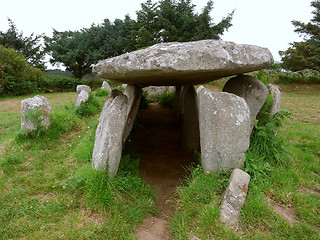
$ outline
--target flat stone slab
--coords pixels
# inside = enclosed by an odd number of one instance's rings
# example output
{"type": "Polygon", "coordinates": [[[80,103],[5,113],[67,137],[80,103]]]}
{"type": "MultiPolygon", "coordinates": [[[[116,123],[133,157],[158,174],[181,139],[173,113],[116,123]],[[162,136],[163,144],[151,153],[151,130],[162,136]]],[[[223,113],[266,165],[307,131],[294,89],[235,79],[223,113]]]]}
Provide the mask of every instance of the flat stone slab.
{"type": "Polygon", "coordinates": [[[180,42],[162,43],[154,45],[148,48],[128,53],[101,61],[93,67],[93,72],[97,74],[99,77],[121,83],[144,85],[162,86],[167,85],[192,85],[204,83],[219,79],[223,77],[235,75],[267,68],[273,64],[273,58],[271,52],[266,48],[244,44],[237,44],[233,42],[228,42],[220,40],[203,40],[191,42],[180,42]]]}

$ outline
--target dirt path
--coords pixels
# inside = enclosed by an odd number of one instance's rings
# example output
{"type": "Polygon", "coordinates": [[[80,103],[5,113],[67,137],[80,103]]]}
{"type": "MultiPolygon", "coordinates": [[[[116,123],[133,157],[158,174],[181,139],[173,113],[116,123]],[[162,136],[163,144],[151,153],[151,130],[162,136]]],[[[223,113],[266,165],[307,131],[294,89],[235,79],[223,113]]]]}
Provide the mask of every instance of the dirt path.
{"type": "Polygon", "coordinates": [[[138,123],[143,127],[134,133],[134,140],[138,148],[138,151],[141,158],[140,167],[140,171],[141,175],[150,185],[154,186],[154,190],[157,196],[156,201],[159,211],[157,215],[147,217],[138,229],[137,234],[138,239],[142,240],[165,239],[169,239],[166,229],[166,222],[171,216],[174,209],[174,203],[173,194],[176,188],[183,179],[187,172],[185,168],[191,164],[194,160],[192,156],[181,151],[180,138],[180,132],[176,124],[175,116],[172,110],[162,107],[155,103],[151,103],[147,108],[139,110],[138,117],[138,123]]]}

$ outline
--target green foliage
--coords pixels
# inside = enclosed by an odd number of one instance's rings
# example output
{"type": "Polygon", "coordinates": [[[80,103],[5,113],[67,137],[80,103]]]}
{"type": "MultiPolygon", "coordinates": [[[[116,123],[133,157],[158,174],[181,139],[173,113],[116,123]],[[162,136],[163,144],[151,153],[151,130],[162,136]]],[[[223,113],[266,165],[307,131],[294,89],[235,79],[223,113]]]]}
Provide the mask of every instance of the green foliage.
{"type": "Polygon", "coordinates": [[[313,12],[314,16],[309,23],[306,24],[298,21],[291,21],[295,27],[295,31],[301,35],[303,35],[305,40],[302,42],[295,42],[291,43],[291,47],[284,51],[279,52],[282,57],[283,67],[286,69],[293,71],[299,71],[305,69],[309,69],[320,70],[320,34],[319,36],[320,26],[319,24],[320,20],[320,0],[315,0],[311,2],[311,6],[315,8],[313,12]]]}
{"type": "Polygon", "coordinates": [[[142,91],[141,99],[139,108],[144,108],[148,106],[149,102],[148,98],[147,100],[148,96],[148,92],[146,91],[142,91]]]}
{"type": "Polygon", "coordinates": [[[101,105],[99,101],[94,95],[93,93],[90,93],[87,101],[79,106],[76,110],[76,114],[80,117],[88,117],[98,113],[101,111],[101,105]]]}
{"type": "Polygon", "coordinates": [[[306,69],[303,70],[295,72],[282,72],[278,73],[276,82],[278,83],[289,84],[295,83],[298,84],[302,84],[307,83],[307,84],[311,83],[320,84],[320,72],[316,70],[306,69]]]}
{"type": "Polygon", "coordinates": [[[97,88],[96,95],[96,96],[101,97],[110,95],[108,94],[110,93],[106,90],[99,88],[98,90],[97,88]]]}
{"type": "Polygon", "coordinates": [[[213,8],[213,2],[210,0],[200,14],[194,13],[195,5],[189,0],[188,1],[182,0],[165,0],[154,3],[150,0],[141,4],[141,10],[137,11],[137,20],[133,34],[137,40],[137,48],[142,48],[161,42],[167,42],[178,41],[180,42],[193,41],[205,39],[220,39],[220,35],[231,26],[231,23],[233,12],[230,14],[217,24],[213,24],[210,14],[213,8]]]}
{"type": "Polygon", "coordinates": [[[17,52],[21,53],[25,58],[25,59],[31,66],[39,68],[43,70],[45,67],[44,63],[44,59],[45,53],[40,42],[43,36],[41,35],[34,36],[32,33],[29,37],[23,37],[23,32],[19,32],[12,20],[8,18],[9,25],[9,29],[5,32],[0,31],[0,44],[7,48],[13,48],[17,52]]]}
{"type": "Polygon", "coordinates": [[[44,126],[42,124],[43,120],[43,111],[40,109],[32,109],[28,112],[23,112],[24,115],[27,120],[32,122],[34,126],[34,129],[21,129],[18,134],[18,138],[39,138],[44,130],[44,126]]]}
{"type": "Polygon", "coordinates": [[[174,101],[175,97],[175,92],[171,92],[167,91],[166,92],[158,96],[157,95],[156,101],[160,104],[165,107],[172,108],[173,108],[174,101]]]}
{"type": "Polygon", "coordinates": [[[18,53],[13,49],[9,49],[4,47],[5,46],[0,45],[0,95],[10,94],[11,95],[20,95],[34,92],[38,90],[38,83],[41,79],[42,74],[41,70],[30,66],[22,55],[18,53]]]}
{"type": "Polygon", "coordinates": [[[281,120],[290,117],[290,112],[286,111],[281,111],[268,118],[263,124],[259,125],[257,120],[254,129],[251,134],[250,143],[250,147],[246,154],[246,164],[245,171],[248,172],[253,179],[262,181],[264,177],[268,176],[271,166],[284,166],[290,163],[290,156],[287,149],[283,138],[277,135],[278,130],[281,126],[281,120]]]}

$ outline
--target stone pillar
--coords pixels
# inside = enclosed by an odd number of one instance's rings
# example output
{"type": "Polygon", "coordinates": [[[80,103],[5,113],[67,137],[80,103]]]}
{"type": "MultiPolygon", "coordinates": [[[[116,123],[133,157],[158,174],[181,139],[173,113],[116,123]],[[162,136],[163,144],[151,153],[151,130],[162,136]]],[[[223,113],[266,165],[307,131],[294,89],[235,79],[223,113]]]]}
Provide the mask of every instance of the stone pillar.
{"type": "Polygon", "coordinates": [[[89,93],[91,92],[91,88],[89,86],[85,85],[77,85],[76,89],[77,95],[77,100],[75,106],[77,108],[82,104],[86,102],[87,101],[89,97],[89,93]]]}
{"type": "Polygon", "coordinates": [[[35,97],[22,100],[21,103],[21,129],[24,129],[35,130],[37,126],[37,122],[35,121],[40,121],[40,126],[47,128],[50,126],[50,115],[52,111],[52,109],[49,100],[43,96],[36,95],[35,97]],[[27,116],[26,112],[31,112],[34,111],[40,111],[39,114],[40,114],[38,119],[31,119],[27,116]]]}
{"type": "Polygon", "coordinates": [[[123,142],[125,142],[131,131],[137,114],[140,104],[142,93],[142,92],[141,88],[135,85],[132,85],[128,84],[125,89],[124,95],[125,94],[127,96],[128,100],[128,108],[126,124],[123,137],[123,142]]]}
{"type": "Polygon", "coordinates": [[[199,116],[200,136],[201,156],[203,169],[205,173],[213,171],[232,169],[244,166],[245,157],[245,153],[249,147],[251,129],[250,128],[250,114],[249,109],[244,99],[232,94],[224,92],[214,92],[201,86],[197,91],[199,99],[199,116]]]}
{"type": "Polygon", "coordinates": [[[111,91],[111,88],[107,81],[103,81],[101,88],[102,89],[108,91],[109,95],[111,91]]]}
{"type": "Polygon", "coordinates": [[[195,90],[194,86],[190,85],[188,86],[183,86],[181,90],[181,94],[180,98],[181,104],[181,119],[182,139],[182,143],[183,149],[189,152],[200,151],[200,144],[199,121],[199,116],[197,100],[197,94],[195,90]]]}
{"type": "Polygon", "coordinates": [[[248,187],[250,180],[250,175],[240,169],[235,169],[232,173],[230,177],[229,184],[224,194],[223,200],[221,205],[220,216],[220,221],[229,226],[235,226],[238,222],[238,218],[240,214],[241,207],[243,206],[248,191],[248,187]]]}
{"type": "Polygon", "coordinates": [[[118,170],[122,152],[123,135],[126,124],[127,119],[128,105],[128,97],[117,90],[113,90],[109,96],[105,104],[100,117],[98,126],[96,131],[95,140],[92,159],[92,165],[95,169],[101,171],[105,171],[107,167],[110,179],[115,176],[118,170]]]}
{"type": "Polygon", "coordinates": [[[243,75],[238,76],[230,79],[225,85],[222,91],[232,93],[238,96],[243,98],[246,102],[249,108],[250,112],[250,126],[252,131],[255,124],[255,120],[257,115],[264,104],[268,96],[268,89],[263,82],[255,78],[249,76],[243,75]]]}
{"type": "Polygon", "coordinates": [[[271,116],[280,111],[281,99],[281,93],[278,87],[278,86],[272,84],[268,84],[269,88],[269,91],[272,96],[273,102],[270,110],[270,114],[271,116]]]}

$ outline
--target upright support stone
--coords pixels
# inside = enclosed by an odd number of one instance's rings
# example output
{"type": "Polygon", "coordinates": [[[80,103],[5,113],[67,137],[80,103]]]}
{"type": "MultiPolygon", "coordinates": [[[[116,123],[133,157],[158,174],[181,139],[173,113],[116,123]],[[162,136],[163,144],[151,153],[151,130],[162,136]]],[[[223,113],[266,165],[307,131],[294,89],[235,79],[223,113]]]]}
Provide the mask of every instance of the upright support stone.
{"type": "Polygon", "coordinates": [[[179,86],[176,86],[175,89],[175,95],[173,107],[174,112],[178,114],[179,105],[180,101],[180,96],[181,88],[183,87],[179,86]]]}
{"type": "Polygon", "coordinates": [[[107,81],[103,81],[101,88],[102,89],[108,91],[109,95],[111,92],[111,88],[107,81]]]}
{"type": "Polygon", "coordinates": [[[199,96],[199,114],[200,136],[200,140],[202,164],[204,172],[232,169],[241,167],[244,165],[245,157],[245,153],[249,147],[250,133],[250,114],[249,109],[244,99],[232,94],[224,92],[214,92],[201,86],[197,91],[199,96]]]}
{"type": "Polygon", "coordinates": [[[243,75],[238,76],[230,79],[225,85],[222,91],[232,93],[238,96],[243,98],[246,102],[250,110],[250,121],[251,121],[250,125],[252,130],[255,124],[255,120],[257,115],[264,104],[268,96],[268,89],[263,82],[255,78],[249,76],[243,75]]]}
{"type": "Polygon", "coordinates": [[[197,100],[197,94],[195,90],[194,86],[190,85],[188,86],[183,86],[181,92],[180,101],[181,99],[181,119],[182,139],[182,143],[183,149],[189,152],[200,151],[200,144],[199,121],[199,114],[197,100]]]}
{"type": "Polygon", "coordinates": [[[140,105],[141,98],[142,92],[141,88],[135,85],[128,84],[125,89],[125,90],[124,94],[127,96],[128,100],[128,108],[126,124],[124,132],[123,141],[124,142],[125,142],[131,131],[140,105]]]}
{"type": "Polygon", "coordinates": [[[22,100],[21,103],[21,129],[24,129],[35,130],[37,126],[37,122],[34,121],[34,119],[30,119],[27,115],[29,115],[25,113],[35,111],[40,111],[39,113],[40,115],[38,120],[36,121],[40,121],[40,126],[47,128],[50,126],[50,115],[52,111],[52,109],[49,100],[43,96],[36,95],[35,97],[22,100]]]}
{"type": "Polygon", "coordinates": [[[229,184],[224,194],[224,197],[221,205],[220,216],[220,221],[229,226],[233,226],[237,224],[239,215],[240,215],[240,210],[244,203],[247,193],[250,180],[250,175],[246,173],[240,169],[234,169],[230,177],[229,184]]]}
{"type": "Polygon", "coordinates": [[[109,177],[114,177],[118,170],[119,165],[122,151],[123,135],[127,119],[128,105],[128,100],[126,96],[117,90],[113,90],[109,96],[105,104],[100,117],[98,126],[96,131],[95,140],[92,159],[92,165],[95,169],[101,171],[105,171],[108,166],[109,177]]]}
{"type": "Polygon", "coordinates": [[[268,84],[269,88],[269,91],[272,96],[273,102],[271,107],[270,114],[271,116],[275,114],[280,111],[281,99],[281,93],[278,87],[278,86],[272,84],[268,84]]]}

